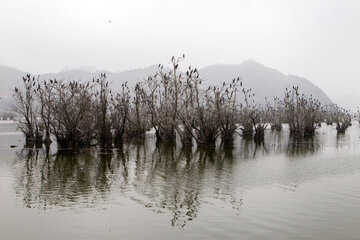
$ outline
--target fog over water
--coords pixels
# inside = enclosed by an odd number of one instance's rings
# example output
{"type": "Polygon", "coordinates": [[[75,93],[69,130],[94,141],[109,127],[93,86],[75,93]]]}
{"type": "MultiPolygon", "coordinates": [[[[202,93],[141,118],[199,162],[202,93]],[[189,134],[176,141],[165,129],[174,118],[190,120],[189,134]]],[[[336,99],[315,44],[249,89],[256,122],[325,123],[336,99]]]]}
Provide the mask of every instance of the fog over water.
{"type": "Polygon", "coordinates": [[[354,109],[355,101],[360,102],[360,97],[356,92],[360,87],[360,70],[357,65],[360,59],[360,49],[357,45],[360,39],[359,16],[360,5],[359,1],[283,1],[279,0],[273,1],[248,0],[244,1],[155,1],[123,0],[87,1],[3,0],[0,3],[1,63],[10,66],[34,73],[56,72],[65,67],[75,68],[92,66],[97,68],[118,71],[168,62],[171,56],[185,53],[187,57],[186,63],[199,67],[217,63],[238,64],[248,59],[252,59],[283,72],[305,77],[324,90],[334,101],[354,109]]]}

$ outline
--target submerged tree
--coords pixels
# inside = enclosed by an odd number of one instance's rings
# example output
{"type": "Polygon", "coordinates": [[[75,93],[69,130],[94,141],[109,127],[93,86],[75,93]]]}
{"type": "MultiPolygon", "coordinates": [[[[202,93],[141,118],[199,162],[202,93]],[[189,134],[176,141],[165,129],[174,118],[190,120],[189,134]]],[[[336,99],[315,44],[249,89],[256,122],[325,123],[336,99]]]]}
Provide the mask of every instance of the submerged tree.
{"type": "Polygon", "coordinates": [[[111,114],[111,122],[113,130],[113,134],[114,144],[116,146],[120,146],[123,142],[125,135],[125,130],[127,122],[129,112],[130,108],[130,96],[129,89],[126,82],[122,84],[121,90],[113,99],[112,97],[111,109],[112,107],[111,114]]]}
{"type": "Polygon", "coordinates": [[[15,87],[14,96],[13,94],[15,103],[13,109],[19,116],[18,122],[19,122],[18,126],[25,136],[25,142],[26,146],[41,145],[43,140],[43,136],[42,131],[43,127],[38,119],[37,112],[37,104],[36,99],[34,96],[34,90],[36,86],[36,79],[29,74],[27,74],[23,79],[23,90],[15,87]]]}
{"type": "Polygon", "coordinates": [[[172,57],[171,62],[171,68],[165,71],[163,65],[159,65],[159,70],[154,76],[150,76],[145,83],[146,89],[144,89],[151,117],[151,123],[153,128],[155,129],[157,140],[168,142],[175,142],[176,138],[175,130],[179,123],[178,124],[177,118],[179,110],[180,99],[182,92],[182,77],[181,73],[178,73],[179,68],[179,64],[185,57],[184,55],[179,58],[172,57]]]}
{"type": "Polygon", "coordinates": [[[228,86],[223,82],[223,86],[219,92],[219,103],[217,106],[219,114],[220,122],[220,132],[222,143],[225,145],[232,145],[234,141],[234,135],[238,127],[237,125],[238,121],[239,109],[239,104],[237,96],[238,88],[242,86],[242,83],[239,78],[233,80],[228,86]]]}
{"type": "Polygon", "coordinates": [[[251,139],[253,136],[254,131],[253,127],[253,123],[249,115],[253,115],[253,111],[255,110],[254,103],[254,99],[252,103],[250,98],[254,95],[251,93],[251,89],[248,89],[242,88],[242,92],[244,96],[244,101],[240,106],[240,111],[239,118],[241,126],[240,129],[242,133],[243,138],[247,139],[251,139]]]}
{"type": "Polygon", "coordinates": [[[290,134],[296,137],[313,137],[315,134],[315,130],[320,126],[321,118],[321,105],[319,101],[311,96],[307,97],[303,94],[299,93],[299,87],[292,87],[292,89],[286,89],[284,100],[285,113],[286,121],[289,125],[290,130],[290,134]]]}
{"type": "Polygon", "coordinates": [[[52,141],[51,138],[51,127],[52,107],[51,105],[54,92],[55,84],[57,84],[57,80],[48,80],[40,81],[38,78],[37,84],[36,95],[38,99],[40,106],[38,107],[39,109],[39,113],[45,132],[45,136],[44,141],[45,145],[50,145],[52,141]]]}
{"type": "Polygon", "coordinates": [[[252,91],[252,89],[247,89],[243,88],[242,90],[244,97],[244,104],[241,104],[240,118],[241,128],[242,134],[245,139],[253,139],[257,142],[263,141],[265,133],[267,126],[266,119],[267,121],[267,113],[266,109],[261,106],[262,105],[257,104],[253,98],[256,95],[252,91]]]}
{"type": "Polygon", "coordinates": [[[200,90],[201,79],[199,78],[199,74],[196,68],[192,70],[191,65],[186,72],[186,81],[181,82],[182,84],[182,97],[180,98],[179,109],[177,117],[179,123],[175,128],[180,137],[182,144],[186,146],[191,146],[193,141],[192,140],[196,137],[194,133],[193,127],[195,123],[196,115],[196,110],[195,108],[196,100],[200,90]]]}
{"type": "Polygon", "coordinates": [[[93,113],[93,101],[91,90],[94,86],[89,83],[83,84],[79,82],[73,81],[66,83],[59,81],[54,86],[53,94],[50,101],[48,103],[51,108],[52,114],[52,118],[51,123],[52,131],[56,138],[59,146],[63,148],[72,148],[85,147],[93,145],[93,141],[95,138],[96,122],[96,118],[93,113]]]}
{"type": "Polygon", "coordinates": [[[149,127],[150,126],[149,117],[146,98],[144,98],[145,94],[139,82],[137,83],[134,89],[134,93],[133,100],[130,106],[129,110],[127,114],[127,119],[125,127],[125,137],[128,139],[141,139],[145,137],[145,134],[149,127]]]}
{"type": "Polygon", "coordinates": [[[267,118],[270,125],[272,131],[281,131],[282,129],[282,125],[284,122],[284,110],[283,105],[280,99],[276,97],[275,97],[272,104],[268,103],[267,104],[267,114],[268,112],[267,118]]]}
{"type": "Polygon", "coordinates": [[[265,130],[266,130],[268,125],[266,121],[267,117],[267,110],[264,108],[259,107],[256,111],[253,111],[253,115],[252,113],[249,117],[251,118],[255,130],[254,137],[255,142],[263,142],[265,134],[265,130]]]}
{"type": "Polygon", "coordinates": [[[336,105],[337,104],[332,104],[328,106],[327,109],[326,115],[328,120],[326,121],[331,121],[331,122],[336,124],[336,129],[338,134],[344,134],[349,126],[351,126],[351,116],[349,111],[336,105]]]}
{"type": "Polygon", "coordinates": [[[106,74],[102,73],[99,78],[93,80],[97,87],[95,95],[95,105],[94,114],[96,117],[97,140],[101,148],[107,148],[112,147],[112,136],[111,127],[112,129],[111,122],[111,117],[109,108],[110,106],[111,91],[109,87],[109,83],[106,79],[106,74]]]}
{"type": "Polygon", "coordinates": [[[183,143],[187,145],[191,145],[190,135],[194,138],[196,142],[199,146],[215,146],[216,141],[220,131],[220,124],[219,107],[221,99],[220,92],[221,92],[220,88],[214,87],[210,87],[206,90],[200,88],[202,80],[200,79],[198,69],[189,67],[186,73],[186,81],[183,85],[183,91],[179,114],[177,116],[181,125],[176,128],[180,135],[183,143]]]}
{"type": "Polygon", "coordinates": [[[192,126],[195,132],[194,136],[196,141],[199,146],[215,146],[216,140],[219,134],[220,126],[220,118],[217,104],[219,104],[219,88],[215,87],[210,87],[206,90],[202,92],[196,89],[195,102],[195,117],[192,126]]]}

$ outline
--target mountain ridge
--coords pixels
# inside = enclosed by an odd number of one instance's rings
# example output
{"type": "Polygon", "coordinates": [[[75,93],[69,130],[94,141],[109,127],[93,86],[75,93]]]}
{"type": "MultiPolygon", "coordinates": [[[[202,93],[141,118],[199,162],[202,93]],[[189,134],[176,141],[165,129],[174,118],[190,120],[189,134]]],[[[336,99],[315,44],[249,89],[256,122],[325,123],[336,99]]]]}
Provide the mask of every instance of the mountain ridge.
{"type": "Polygon", "coordinates": [[[294,86],[298,86],[301,92],[307,95],[312,95],[323,103],[323,104],[332,103],[331,99],[327,95],[322,89],[311,82],[308,79],[291,74],[284,74],[276,69],[267,67],[250,59],[240,64],[215,64],[207,66],[199,70],[200,76],[206,80],[208,80],[213,84],[222,84],[223,81],[227,82],[234,78],[240,77],[246,89],[253,89],[258,101],[264,102],[265,96],[268,100],[272,97],[283,97],[285,89],[294,86]]]}
{"type": "MultiPolygon", "coordinates": [[[[233,79],[238,77],[242,78],[243,86],[248,89],[253,89],[255,96],[255,100],[261,103],[265,103],[265,98],[270,99],[274,97],[283,97],[285,89],[294,86],[299,86],[301,92],[307,95],[312,95],[324,104],[332,102],[323,90],[305,78],[290,74],[282,74],[279,70],[272,68],[266,66],[253,60],[248,60],[240,64],[213,64],[199,69],[200,78],[204,79],[204,85],[220,85],[224,82],[229,82],[233,79]]],[[[107,73],[107,78],[111,83],[114,91],[121,88],[121,84],[126,81],[132,86],[137,82],[145,79],[149,76],[154,74],[157,70],[157,65],[151,65],[147,67],[131,69],[119,72],[113,72],[105,70],[90,70],[86,68],[64,69],[56,73],[47,73],[39,75],[42,79],[56,78],[60,79],[88,81],[104,72],[107,73]]],[[[11,97],[11,91],[17,84],[21,84],[22,77],[26,72],[2,65],[0,65],[0,97],[11,97]]],[[[0,109],[1,107],[1,99],[0,101],[0,109]]]]}

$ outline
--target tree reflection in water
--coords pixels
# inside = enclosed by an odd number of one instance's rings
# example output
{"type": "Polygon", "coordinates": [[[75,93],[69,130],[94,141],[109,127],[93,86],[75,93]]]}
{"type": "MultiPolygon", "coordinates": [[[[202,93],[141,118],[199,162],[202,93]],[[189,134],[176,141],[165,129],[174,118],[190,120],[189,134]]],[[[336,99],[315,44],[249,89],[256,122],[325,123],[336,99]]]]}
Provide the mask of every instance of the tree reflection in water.
{"type": "Polygon", "coordinates": [[[286,151],[287,156],[296,158],[301,157],[303,157],[307,155],[311,155],[315,154],[318,149],[319,151],[320,145],[320,144],[316,142],[316,140],[312,138],[304,140],[302,140],[300,141],[296,139],[293,139],[288,143],[286,151]]]}
{"type": "Polygon", "coordinates": [[[59,151],[55,154],[51,154],[49,149],[43,149],[33,150],[25,149],[19,152],[15,162],[18,176],[15,186],[17,195],[22,198],[26,207],[46,210],[56,207],[76,210],[80,210],[85,207],[103,207],[109,204],[120,204],[123,198],[130,199],[157,213],[171,214],[171,226],[183,227],[190,221],[198,217],[199,210],[202,204],[208,204],[218,206],[220,202],[229,206],[238,214],[242,204],[242,192],[234,183],[236,179],[234,167],[239,161],[261,157],[265,155],[283,152],[292,156],[306,154],[313,154],[316,150],[316,145],[310,145],[306,148],[302,145],[284,144],[279,136],[275,136],[275,140],[279,142],[274,145],[257,144],[252,141],[242,141],[235,147],[201,148],[187,147],[165,144],[155,144],[151,138],[141,143],[123,145],[121,149],[106,150],[90,149],[79,151],[59,151]]]}

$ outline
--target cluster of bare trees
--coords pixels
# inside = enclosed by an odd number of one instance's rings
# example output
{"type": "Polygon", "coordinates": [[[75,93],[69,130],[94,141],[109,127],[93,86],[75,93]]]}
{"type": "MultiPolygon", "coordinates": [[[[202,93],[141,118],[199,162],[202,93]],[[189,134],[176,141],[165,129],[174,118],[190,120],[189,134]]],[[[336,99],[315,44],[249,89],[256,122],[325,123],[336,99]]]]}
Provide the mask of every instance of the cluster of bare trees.
{"type": "Polygon", "coordinates": [[[297,87],[286,89],[285,95],[283,99],[276,98],[264,105],[257,104],[254,99],[255,95],[251,89],[244,88],[240,78],[234,79],[229,83],[224,83],[220,86],[203,87],[199,72],[196,68],[189,67],[186,71],[179,71],[179,65],[185,56],[178,58],[172,57],[170,67],[165,68],[161,64],[157,73],[138,83],[132,89],[125,83],[113,93],[104,73],[90,82],[68,81],[54,79],[44,80],[27,75],[23,79],[23,88],[15,88],[14,97],[16,101],[14,108],[19,117],[19,127],[25,136],[27,145],[33,145],[50,144],[53,136],[61,148],[77,148],[97,145],[103,148],[108,148],[121,145],[125,140],[145,138],[145,132],[154,127],[158,141],[173,142],[178,138],[183,145],[192,145],[194,141],[200,146],[214,146],[219,138],[223,144],[229,145],[233,144],[235,135],[240,134],[245,138],[263,141],[266,128],[270,125],[272,131],[281,131],[284,123],[289,125],[291,135],[295,137],[312,137],[322,121],[336,124],[339,133],[344,133],[346,129],[351,123],[351,118],[349,112],[334,105],[322,107],[319,101],[300,93],[297,87]]]}
{"type": "Polygon", "coordinates": [[[335,124],[336,125],[336,129],[338,133],[345,133],[346,129],[350,126],[352,125],[352,117],[350,111],[340,107],[335,104],[331,104],[331,105],[326,106],[325,119],[326,124],[331,125],[335,124]]]}
{"type": "Polygon", "coordinates": [[[87,147],[97,145],[104,148],[113,146],[113,144],[121,144],[124,137],[135,138],[141,136],[145,136],[145,132],[150,127],[145,115],[147,111],[145,105],[144,96],[139,87],[135,88],[135,94],[131,99],[130,95],[130,91],[124,83],[121,92],[115,95],[111,91],[109,83],[106,79],[106,74],[101,74],[98,79],[93,79],[92,82],[83,83],[76,81],[67,82],[54,79],[44,80],[27,75],[23,79],[24,85],[23,89],[15,88],[14,97],[16,103],[13,108],[19,115],[19,127],[24,134],[26,139],[26,145],[32,146],[33,145],[50,144],[52,135],[56,140],[60,148],[74,148],[87,147]]]}
{"type": "Polygon", "coordinates": [[[319,127],[322,120],[322,110],[321,103],[316,99],[311,96],[307,98],[304,94],[300,94],[298,86],[291,89],[286,89],[284,101],[284,105],[286,122],[289,124],[290,133],[296,137],[311,137],[315,135],[315,130],[319,127]]]}

